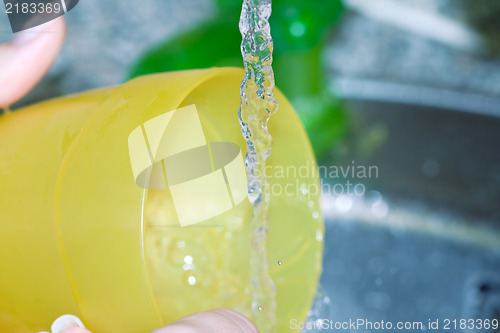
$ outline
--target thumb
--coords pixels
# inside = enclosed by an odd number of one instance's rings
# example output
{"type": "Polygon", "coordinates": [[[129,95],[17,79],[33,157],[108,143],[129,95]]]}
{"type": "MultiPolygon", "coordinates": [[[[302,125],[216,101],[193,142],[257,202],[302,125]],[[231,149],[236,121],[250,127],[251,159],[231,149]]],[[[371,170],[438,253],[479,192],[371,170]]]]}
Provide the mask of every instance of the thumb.
{"type": "Polygon", "coordinates": [[[43,76],[49,68],[56,57],[63,43],[65,32],[64,18],[60,17],[52,21],[19,33],[12,42],[0,45],[0,108],[9,106],[21,98],[30,91],[43,76]]]}
{"type": "MultiPolygon", "coordinates": [[[[170,325],[158,329],[151,333],[258,333],[258,331],[251,321],[239,313],[228,309],[218,309],[210,311],[196,313],[187,316],[170,325]]],[[[78,327],[71,327],[55,333],[92,333],[85,329],[78,327]]]]}
{"type": "Polygon", "coordinates": [[[258,333],[258,331],[251,321],[237,312],[226,309],[217,309],[211,311],[195,313],[185,317],[168,326],[156,330],[152,333],[258,333]]]}

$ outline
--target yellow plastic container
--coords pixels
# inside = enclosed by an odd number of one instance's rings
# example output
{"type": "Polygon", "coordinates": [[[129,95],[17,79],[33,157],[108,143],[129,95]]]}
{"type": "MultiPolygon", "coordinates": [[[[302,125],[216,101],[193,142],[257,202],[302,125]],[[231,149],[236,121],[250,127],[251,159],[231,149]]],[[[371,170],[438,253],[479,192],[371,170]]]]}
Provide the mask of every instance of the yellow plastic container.
{"type": "MultiPolygon", "coordinates": [[[[238,125],[239,87],[244,71],[235,68],[182,71],[137,78],[123,85],[47,101],[0,117],[0,331],[12,333],[35,332],[48,329],[55,318],[67,312],[79,316],[90,329],[96,332],[148,332],[194,312],[220,307],[233,308],[251,317],[251,300],[249,272],[251,206],[247,199],[226,212],[202,222],[181,228],[168,189],[145,189],[136,185],[131,166],[128,138],[133,130],[153,118],[184,106],[195,104],[207,142],[232,142],[247,150],[238,125]]],[[[278,90],[279,112],[270,120],[269,129],[275,140],[269,164],[277,170],[284,169],[282,174],[272,173],[271,183],[272,193],[268,247],[271,275],[277,286],[279,332],[289,332],[290,319],[304,320],[313,298],[321,268],[323,226],[319,210],[319,195],[307,190],[318,186],[312,151],[304,131],[290,104],[278,90]],[[294,172],[301,168],[310,168],[308,172],[294,172]]]]}

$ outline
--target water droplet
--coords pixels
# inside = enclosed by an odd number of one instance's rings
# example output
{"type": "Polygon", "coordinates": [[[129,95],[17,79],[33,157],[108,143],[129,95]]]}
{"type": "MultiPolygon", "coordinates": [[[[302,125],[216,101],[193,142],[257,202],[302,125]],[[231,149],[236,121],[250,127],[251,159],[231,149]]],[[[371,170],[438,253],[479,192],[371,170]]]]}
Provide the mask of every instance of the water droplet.
{"type": "Polygon", "coordinates": [[[317,230],[316,233],[316,240],[318,241],[322,241],[323,239],[323,234],[322,230],[317,230]]]}
{"type": "Polygon", "coordinates": [[[312,217],[315,219],[319,218],[319,212],[316,211],[312,213],[312,217]]]}
{"type": "Polygon", "coordinates": [[[260,312],[261,310],[262,312],[263,308],[262,306],[258,306],[257,308],[260,312]]]}
{"type": "Polygon", "coordinates": [[[321,286],[319,286],[312,304],[311,308],[308,312],[306,322],[315,322],[318,320],[323,320],[320,318],[328,318],[330,314],[330,301],[329,297],[324,294],[325,292],[321,286]]]}
{"type": "Polygon", "coordinates": [[[188,283],[189,285],[193,285],[196,284],[196,278],[193,276],[189,276],[188,279],[188,283]]]}
{"type": "Polygon", "coordinates": [[[314,202],[312,201],[308,201],[307,205],[309,205],[307,206],[311,208],[314,207],[314,202]]]}
{"type": "Polygon", "coordinates": [[[277,263],[279,265],[283,264],[282,263],[282,261],[278,260],[277,263]]]}
{"type": "Polygon", "coordinates": [[[351,198],[347,196],[343,195],[342,195],[338,197],[335,202],[335,205],[338,211],[342,212],[346,212],[349,211],[352,207],[353,203],[351,198]]]}
{"type": "Polygon", "coordinates": [[[306,184],[302,184],[301,187],[301,192],[304,196],[305,195],[309,193],[309,190],[306,184]]]}
{"type": "Polygon", "coordinates": [[[376,217],[381,218],[385,217],[388,213],[389,209],[388,204],[384,201],[383,201],[377,205],[372,207],[372,212],[376,217]]]}
{"type": "Polygon", "coordinates": [[[191,265],[193,262],[193,257],[190,255],[188,255],[184,257],[184,262],[189,265],[191,265]]]}
{"type": "Polygon", "coordinates": [[[295,37],[302,37],[306,32],[306,26],[303,22],[297,21],[296,21],[292,23],[289,28],[291,34],[295,37]]]}
{"type": "Polygon", "coordinates": [[[366,194],[365,199],[365,201],[369,206],[374,207],[382,203],[383,199],[383,198],[380,192],[375,190],[371,190],[366,194]]]}

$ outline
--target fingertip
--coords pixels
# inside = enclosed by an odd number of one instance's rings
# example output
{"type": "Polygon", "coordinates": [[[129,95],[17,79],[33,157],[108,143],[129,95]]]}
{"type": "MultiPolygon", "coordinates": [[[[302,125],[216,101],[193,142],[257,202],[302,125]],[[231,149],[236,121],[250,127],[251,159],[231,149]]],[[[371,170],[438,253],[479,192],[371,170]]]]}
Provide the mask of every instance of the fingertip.
{"type": "Polygon", "coordinates": [[[227,318],[232,321],[238,326],[242,328],[244,332],[253,333],[258,333],[258,331],[256,327],[251,320],[246,317],[240,313],[236,311],[230,309],[224,308],[220,308],[215,310],[214,310],[227,318]]]}
{"type": "Polygon", "coordinates": [[[19,46],[32,40],[36,38],[44,37],[59,41],[59,42],[63,40],[66,34],[66,23],[64,17],[60,16],[50,21],[28,29],[16,33],[14,38],[11,43],[16,46],[19,46]]]}
{"type": "Polygon", "coordinates": [[[52,333],[61,333],[65,332],[80,333],[88,333],[89,331],[85,329],[85,326],[81,320],[77,316],[70,314],[65,314],[56,319],[52,325],[51,328],[52,333]]]}
{"type": "Polygon", "coordinates": [[[210,311],[195,313],[187,316],[168,326],[158,329],[152,333],[258,333],[258,331],[254,324],[247,318],[241,314],[235,311],[222,308],[210,311]]]}
{"type": "Polygon", "coordinates": [[[19,100],[33,88],[48,70],[57,56],[62,46],[65,36],[65,23],[64,18],[60,17],[56,19],[41,25],[18,33],[12,42],[0,45],[0,88],[0,108],[9,106],[19,100]]]}

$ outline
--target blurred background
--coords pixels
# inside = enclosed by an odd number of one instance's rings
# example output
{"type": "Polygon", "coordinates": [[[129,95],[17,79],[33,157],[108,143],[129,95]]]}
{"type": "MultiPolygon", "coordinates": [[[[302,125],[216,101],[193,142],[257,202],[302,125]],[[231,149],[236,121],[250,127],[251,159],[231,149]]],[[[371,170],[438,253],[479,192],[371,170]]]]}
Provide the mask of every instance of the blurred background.
{"type": "MultiPolygon", "coordinates": [[[[324,269],[317,301],[310,318],[326,317],[338,321],[361,318],[376,321],[419,321],[470,318],[500,318],[500,19],[500,2],[493,0],[288,0],[274,0],[271,26],[275,44],[275,64],[276,82],[295,106],[309,134],[320,165],[327,167],[371,167],[378,172],[368,176],[323,174],[323,209],[326,220],[324,269]],[[354,193],[346,191],[348,181],[360,191],[354,193]],[[344,184],[343,190],[331,190],[335,184],[344,184]]],[[[237,27],[241,2],[230,0],[151,0],[139,2],[128,0],[85,0],[65,16],[68,24],[67,40],[60,56],[47,76],[18,106],[49,98],[122,82],[139,75],[170,70],[219,66],[242,66],[239,45],[241,38],[237,27]]],[[[12,38],[6,15],[0,15],[0,43],[12,38]]],[[[494,332],[487,329],[466,331],[494,332]]]]}

